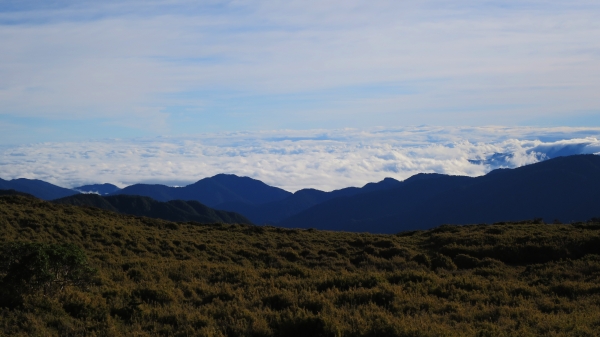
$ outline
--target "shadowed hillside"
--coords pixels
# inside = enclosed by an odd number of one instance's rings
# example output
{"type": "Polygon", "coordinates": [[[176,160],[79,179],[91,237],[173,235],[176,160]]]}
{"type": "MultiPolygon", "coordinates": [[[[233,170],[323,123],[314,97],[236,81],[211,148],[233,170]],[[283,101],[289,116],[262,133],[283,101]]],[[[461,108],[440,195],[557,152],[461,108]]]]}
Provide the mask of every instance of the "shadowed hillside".
{"type": "Polygon", "coordinates": [[[17,191],[13,189],[6,190],[2,189],[0,189],[0,196],[19,195],[29,197],[34,197],[33,195],[22,192],[17,191]]]}
{"type": "Polygon", "coordinates": [[[162,220],[123,215],[95,208],[56,204],[22,196],[2,196],[0,202],[0,252],[3,263],[0,267],[0,283],[13,274],[5,256],[14,242],[44,243],[50,248],[69,243],[83,250],[91,267],[97,270],[87,287],[71,286],[47,296],[32,291],[15,295],[15,301],[0,309],[0,336],[82,336],[86,335],[189,336],[595,336],[600,322],[600,224],[591,222],[566,225],[548,225],[532,222],[466,226],[443,226],[427,231],[405,232],[394,235],[381,235],[221,224],[174,223],[162,220]]]}
{"type": "Polygon", "coordinates": [[[139,216],[144,216],[171,221],[180,222],[194,221],[204,223],[238,223],[251,224],[250,220],[239,214],[231,212],[216,210],[206,206],[196,201],[191,201],[173,200],[166,202],[159,202],[148,197],[123,195],[107,196],[103,197],[95,194],[81,194],[55,200],[53,202],[61,204],[68,204],[78,206],[84,206],[95,207],[110,211],[139,216]]]}

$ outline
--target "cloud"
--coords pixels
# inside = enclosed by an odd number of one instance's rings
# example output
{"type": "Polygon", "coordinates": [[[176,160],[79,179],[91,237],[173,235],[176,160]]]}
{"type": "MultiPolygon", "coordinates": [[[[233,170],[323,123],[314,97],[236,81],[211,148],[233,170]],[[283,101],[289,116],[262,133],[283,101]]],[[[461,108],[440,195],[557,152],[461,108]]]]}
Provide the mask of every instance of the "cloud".
{"type": "Polygon", "coordinates": [[[548,2],[530,1],[513,2],[433,1],[412,2],[400,1],[202,1],[130,1],[84,2],[61,1],[41,7],[32,1],[12,9],[0,6],[0,44],[6,47],[0,55],[0,113],[33,118],[73,119],[106,118],[118,125],[153,130],[153,134],[180,134],[189,124],[202,132],[248,129],[299,128],[392,125],[417,125],[435,120],[439,124],[533,124],[575,114],[595,113],[600,105],[599,91],[600,5],[591,1],[548,2]]]}
{"type": "Polygon", "coordinates": [[[479,176],[499,167],[517,167],[560,155],[600,153],[600,128],[571,128],[443,127],[421,126],[423,127],[319,130],[283,130],[273,131],[217,133],[186,137],[164,137],[23,145],[0,147],[0,178],[9,179],[22,177],[40,179],[67,187],[96,183],[111,183],[122,186],[140,182],[185,185],[219,173],[231,173],[255,178],[290,191],[310,187],[325,190],[356,186],[390,177],[401,180],[421,172],[433,172],[456,175],[479,176]]]}

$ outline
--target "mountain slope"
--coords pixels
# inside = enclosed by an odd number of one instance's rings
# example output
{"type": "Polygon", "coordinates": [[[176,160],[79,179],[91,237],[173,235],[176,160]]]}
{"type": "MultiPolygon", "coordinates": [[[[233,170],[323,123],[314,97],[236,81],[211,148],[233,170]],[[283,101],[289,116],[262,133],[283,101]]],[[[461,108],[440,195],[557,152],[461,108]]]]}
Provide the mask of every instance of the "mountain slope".
{"type": "Polygon", "coordinates": [[[352,187],[326,192],[314,189],[303,189],[298,191],[284,199],[260,205],[253,205],[241,202],[229,202],[215,205],[214,208],[237,212],[244,215],[257,224],[273,224],[296,214],[311,207],[331,199],[342,197],[351,196],[363,193],[388,189],[398,186],[400,182],[391,178],[386,178],[378,183],[369,183],[361,188],[352,187]]]}
{"type": "Polygon", "coordinates": [[[280,188],[270,186],[260,181],[247,177],[239,177],[235,175],[224,174],[220,174],[209,178],[205,178],[193,184],[188,185],[184,187],[170,187],[162,185],[156,185],[140,184],[132,185],[111,194],[112,195],[121,194],[147,196],[159,201],[180,200],[194,200],[211,207],[227,202],[239,202],[254,205],[266,203],[283,199],[292,194],[280,188]]]}
{"type": "Polygon", "coordinates": [[[204,205],[196,201],[190,201],[174,200],[166,202],[159,202],[148,197],[138,196],[122,195],[108,196],[104,197],[94,194],[81,194],[55,200],[53,202],[60,204],[66,204],[78,206],[88,206],[125,214],[155,218],[164,220],[181,222],[194,221],[204,223],[242,223],[251,224],[250,220],[239,214],[231,212],[215,210],[204,205]]]}
{"type": "Polygon", "coordinates": [[[77,194],[80,192],[73,190],[60,187],[41,180],[20,178],[8,181],[6,180],[0,179],[0,189],[8,190],[11,189],[29,194],[44,200],[51,200],[77,194]]]}
{"type": "Polygon", "coordinates": [[[363,194],[351,197],[334,199],[315,206],[277,224],[286,227],[313,227],[319,229],[389,233],[412,229],[425,229],[444,224],[488,223],[536,218],[542,218],[548,222],[556,220],[567,222],[585,220],[600,215],[600,156],[590,155],[562,157],[514,169],[495,170],[484,176],[475,178],[440,175],[419,175],[409,178],[398,187],[391,190],[363,194]]]}

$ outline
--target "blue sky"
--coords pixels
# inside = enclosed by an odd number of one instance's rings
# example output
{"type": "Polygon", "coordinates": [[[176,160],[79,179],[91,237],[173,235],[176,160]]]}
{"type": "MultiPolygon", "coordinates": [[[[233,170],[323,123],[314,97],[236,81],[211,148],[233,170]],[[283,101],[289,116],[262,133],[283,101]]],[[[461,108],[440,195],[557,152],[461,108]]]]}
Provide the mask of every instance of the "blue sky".
{"type": "Polygon", "coordinates": [[[417,2],[395,1],[134,1],[1,1],[0,6],[0,144],[10,144],[166,135],[192,135],[196,133],[293,129],[327,129],[417,125],[600,126],[600,4],[596,1],[421,1],[417,2]]]}

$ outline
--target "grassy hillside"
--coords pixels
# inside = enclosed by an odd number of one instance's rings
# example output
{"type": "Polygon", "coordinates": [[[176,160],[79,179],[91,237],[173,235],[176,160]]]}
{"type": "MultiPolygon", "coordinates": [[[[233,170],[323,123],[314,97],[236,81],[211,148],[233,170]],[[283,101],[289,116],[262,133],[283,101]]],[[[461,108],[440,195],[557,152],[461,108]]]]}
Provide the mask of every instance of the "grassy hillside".
{"type": "Polygon", "coordinates": [[[286,229],[240,225],[180,223],[123,215],[97,209],[54,204],[22,196],[2,196],[0,200],[0,245],[15,242],[73,243],[83,249],[97,272],[89,289],[70,287],[54,295],[37,294],[25,296],[18,307],[0,309],[0,335],[43,336],[156,336],[520,336],[595,336],[600,326],[600,224],[545,225],[531,222],[459,227],[443,226],[432,230],[383,235],[286,229]]]}
{"type": "Polygon", "coordinates": [[[92,194],[80,194],[64,198],[53,200],[54,203],[81,206],[97,207],[102,209],[120,213],[138,216],[143,216],[171,221],[182,222],[192,221],[204,223],[236,223],[253,224],[247,218],[237,213],[213,209],[196,201],[173,200],[165,202],[159,202],[148,197],[125,195],[103,196],[92,194]]]}

